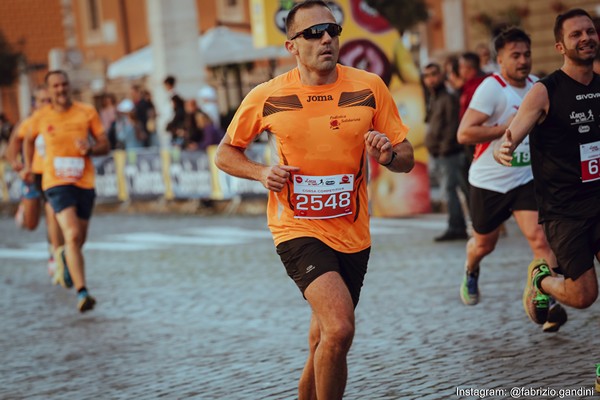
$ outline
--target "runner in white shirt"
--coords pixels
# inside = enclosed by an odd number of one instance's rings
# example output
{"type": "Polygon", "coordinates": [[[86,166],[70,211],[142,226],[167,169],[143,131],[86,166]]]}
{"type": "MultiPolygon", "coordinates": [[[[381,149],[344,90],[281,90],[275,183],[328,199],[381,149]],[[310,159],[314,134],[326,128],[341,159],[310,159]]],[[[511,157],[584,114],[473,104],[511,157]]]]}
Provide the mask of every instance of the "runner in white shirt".
{"type": "MultiPolygon", "coordinates": [[[[538,223],[537,205],[535,199],[528,139],[515,149],[512,168],[499,165],[493,158],[494,143],[500,139],[517,111],[526,93],[530,90],[537,78],[530,75],[531,61],[530,38],[525,32],[517,28],[511,28],[498,35],[494,41],[500,72],[489,77],[478,87],[459,127],[457,140],[463,144],[476,144],[474,159],[469,171],[470,193],[470,209],[473,226],[473,236],[467,243],[465,272],[460,290],[461,299],[465,305],[476,305],[479,301],[478,277],[482,259],[494,250],[499,237],[499,229],[502,223],[513,215],[530,246],[535,260],[545,258],[552,268],[556,268],[556,260],[548,244],[542,228],[538,223]]],[[[566,311],[557,303],[553,302],[544,331],[557,331],[566,321],[566,311]]]]}

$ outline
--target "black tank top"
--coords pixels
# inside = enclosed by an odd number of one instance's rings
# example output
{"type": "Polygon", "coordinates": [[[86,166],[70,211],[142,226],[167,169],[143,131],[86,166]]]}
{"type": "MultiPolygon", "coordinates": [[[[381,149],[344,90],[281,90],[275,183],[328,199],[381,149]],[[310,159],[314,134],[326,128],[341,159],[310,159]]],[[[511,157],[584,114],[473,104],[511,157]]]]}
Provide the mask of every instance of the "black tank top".
{"type": "Polygon", "coordinates": [[[549,110],[546,119],[530,133],[530,147],[533,171],[540,222],[553,219],[588,218],[600,214],[600,76],[595,73],[591,83],[586,86],[574,80],[560,69],[539,81],[547,88],[549,99],[549,110]]]}

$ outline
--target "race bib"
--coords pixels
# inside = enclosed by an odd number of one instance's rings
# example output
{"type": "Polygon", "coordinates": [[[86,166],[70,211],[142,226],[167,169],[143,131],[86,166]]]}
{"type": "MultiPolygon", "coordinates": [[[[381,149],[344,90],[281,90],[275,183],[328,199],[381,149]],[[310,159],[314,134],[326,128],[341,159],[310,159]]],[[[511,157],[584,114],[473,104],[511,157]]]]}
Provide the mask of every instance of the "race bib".
{"type": "Polygon", "coordinates": [[[581,178],[582,182],[588,182],[600,179],[600,141],[598,141],[580,145],[581,171],[581,178]]]}
{"type": "Polygon", "coordinates": [[[38,155],[43,158],[45,157],[45,142],[43,138],[43,135],[38,135],[36,138],[34,143],[35,149],[38,155]]]}
{"type": "Polygon", "coordinates": [[[320,176],[294,175],[293,180],[294,185],[293,196],[295,206],[294,215],[295,218],[315,219],[326,219],[339,217],[352,214],[352,203],[354,187],[354,174],[340,174],[342,175],[320,176]]]}
{"type": "Polygon", "coordinates": [[[523,167],[531,165],[531,161],[529,141],[527,136],[524,141],[517,147],[513,153],[513,158],[511,162],[511,166],[516,167],[523,167]]]}
{"type": "Polygon", "coordinates": [[[54,165],[55,173],[56,177],[63,180],[72,181],[78,181],[83,175],[84,168],[85,162],[83,157],[55,157],[54,160],[54,165]]]}

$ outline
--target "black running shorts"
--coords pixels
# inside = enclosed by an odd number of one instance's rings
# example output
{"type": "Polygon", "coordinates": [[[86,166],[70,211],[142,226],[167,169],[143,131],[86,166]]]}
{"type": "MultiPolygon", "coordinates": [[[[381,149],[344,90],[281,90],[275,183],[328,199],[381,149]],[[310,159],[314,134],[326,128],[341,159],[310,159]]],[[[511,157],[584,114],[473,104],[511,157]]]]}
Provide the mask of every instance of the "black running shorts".
{"type": "Polygon", "coordinates": [[[551,220],[544,222],[543,226],[548,241],[552,250],[555,253],[560,271],[565,277],[575,280],[588,270],[594,267],[594,258],[600,251],[600,216],[588,219],[577,219],[551,220]]]}
{"type": "Polygon", "coordinates": [[[280,243],[276,249],[289,275],[298,286],[303,295],[307,287],[317,278],[327,272],[334,271],[340,274],[349,290],[355,307],[359,300],[360,293],[367,270],[367,266],[370,253],[370,247],[357,253],[342,253],[331,248],[318,239],[310,237],[302,237],[280,243]]]}
{"type": "Polygon", "coordinates": [[[501,193],[472,186],[470,189],[470,211],[472,223],[474,231],[480,234],[487,234],[495,230],[512,215],[513,211],[519,211],[523,210],[534,211],[538,210],[535,196],[533,180],[506,193],[501,193]]]}
{"type": "Polygon", "coordinates": [[[89,220],[91,217],[96,195],[94,189],[85,189],[72,185],[63,185],[50,188],[45,191],[45,194],[56,214],[69,207],[75,207],[77,216],[81,219],[85,220],[89,220]]]}

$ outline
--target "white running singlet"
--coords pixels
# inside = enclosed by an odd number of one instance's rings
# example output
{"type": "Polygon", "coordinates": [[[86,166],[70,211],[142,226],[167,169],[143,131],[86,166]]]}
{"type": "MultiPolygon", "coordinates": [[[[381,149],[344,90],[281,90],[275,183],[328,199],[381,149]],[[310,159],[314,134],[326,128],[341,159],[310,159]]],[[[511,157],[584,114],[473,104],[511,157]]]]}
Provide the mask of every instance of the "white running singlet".
{"type": "MultiPolygon", "coordinates": [[[[496,162],[493,157],[493,151],[494,145],[500,138],[490,142],[476,144],[474,159],[469,170],[469,183],[476,187],[501,193],[505,193],[532,180],[531,161],[529,149],[529,139],[527,136],[520,145],[514,150],[512,167],[506,167],[496,162]]],[[[509,85],[500,74],[493,74],[485,79],[477,89],[468,107],[490,116],[483,126],[494,126],[506,123],[512,115],[516,113],[525,95],[539,78],[532,75],[528,76],[525,88],[520,88],[509,85]]]]}

